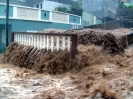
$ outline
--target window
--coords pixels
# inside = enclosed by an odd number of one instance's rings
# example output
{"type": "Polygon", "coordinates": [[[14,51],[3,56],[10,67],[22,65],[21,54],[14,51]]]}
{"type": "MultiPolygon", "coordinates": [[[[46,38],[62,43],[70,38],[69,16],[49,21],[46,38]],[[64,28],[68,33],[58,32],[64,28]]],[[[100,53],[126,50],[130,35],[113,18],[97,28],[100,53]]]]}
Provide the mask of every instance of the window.
{"type": "Polygon", "coordinates": [[[45,18],[46,17],[46,13],[44,13],[45,18]]]}
{"type": "Polygon", "coordinates": [[[42,9],[42,4],[40,4],[40,8],[42,9]]]}
{"type": "Polygon", "coordinates": [[[39,5],[36,5],[36,8],[39,8],[39,5]]]}

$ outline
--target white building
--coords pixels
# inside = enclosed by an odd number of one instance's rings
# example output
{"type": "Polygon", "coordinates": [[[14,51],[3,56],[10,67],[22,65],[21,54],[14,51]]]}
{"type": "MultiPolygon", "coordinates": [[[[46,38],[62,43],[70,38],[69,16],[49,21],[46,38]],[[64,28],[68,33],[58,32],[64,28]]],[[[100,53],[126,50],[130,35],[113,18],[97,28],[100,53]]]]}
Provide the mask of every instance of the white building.
{"type": "Polygon", "coordinates": [[[70,6],[75,4],[79,4],[76,2],[77,0],[76,1],[70,0],[27,0],[27,2],[28,6],[35,7],[33,8],[38,8],[46,10],[50,10],[51,11],[55,10],[55,8],[61,6],[62,7],[66,7],[68,11],[69,9],[70,11],[70,6]]]}

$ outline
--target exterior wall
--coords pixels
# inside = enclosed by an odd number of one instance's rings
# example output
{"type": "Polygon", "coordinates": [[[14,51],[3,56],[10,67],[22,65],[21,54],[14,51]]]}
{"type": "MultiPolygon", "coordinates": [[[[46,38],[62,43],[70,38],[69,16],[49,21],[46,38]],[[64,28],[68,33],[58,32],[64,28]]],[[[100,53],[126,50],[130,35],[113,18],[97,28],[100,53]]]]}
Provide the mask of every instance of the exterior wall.
{"type": "Polygon", "coordinates": [[[87,12],[98,11],[102,9],[102,0],[82,0],[82,6],[83,10],[87,12]]]}
{"type": "MultiPolygon", "coordinates": [[[[9,44],[11,41],[10,37],[11,39],[11,31],[16,32],[14,31],[18,32],[16,31],[20,32],[33,31],[39,31],[50,28],[59,29],[67,30],[68,29],[72,29],[72,26],[74,25],[70,24],[63,24],[61,23],[47,22],[32,21],[28,20],[30,21],[24,20],[22,20],[10,19],[9,24],[11,28],[10,27],[9,40],[9,44]]],[[[1,17],[0,22],[0,24],[4,24],[2,28],[0,25],[0,32],[5,29],[5,19],[4,18],[2,19],[1,17]]],[[[78,28],[81,28],[81,25],[78,25],[78,28]]],[[[2,37],[0,34],[0,43],[1,41],[1,37],[2,37]]],[[[3,44],[2,47],[4,46],[3,44]]]]}
{"type": "Polygon", "coordinates": [[[44,5],[43,6],[43,2],[39,2],[33,5],[30,5],[30,7],[37,8],[36,5],[39,5],[39,9],[41,9],[41,3],[42,5],[42,10],[44,5]]]}
{"type": "MultiPolygon", "coordinates": [[[[0,5],[0,16],[6,16],[6,5],[0,5]]],[[[13,7],[11,6],[8,8],[10,9],[9,12],[9,16],[12,17],[13,17],[13,7]]]]}
{"type": "Polygon", "coordinates": [[[75,17],[77,16],[70,15],[69,18],[69,22],[71,23],[75,23],[80,24],[80,17],[75,17]]]}
{"type": "MultiPolygon", "coordinates": [[[[61,29],[65,30],[70,29],[72,29],[72,25],[70,24],[64,24],[60,23],[48,22],[34,21],[22,20],[10,19],[9,23],[12,27],[12,31],[14,31],[25,32],[29,30],[38,31],[50,28],[61,29]]],[[[5,24],[5,19],[0,19],[0,24],[5,24]]]]}
{"type": "MultiPolygon", "coordinates": [[[[19,6],[14,5],[10,5],[10,16],[8,16],[12,19],[16,19],[27,20],[39,21],[50,22],[54,22],[66,24],[70,24],[75,23],[79,25],[80,23],[81,17],[76,15],[66,13],[54,11],[50,11],[38,9],[29,7],[19,6]],[[72,20],[76,19],[75,20],[75,21],[72,20]]],[[[0,4],[1,11],[0,14],[0,18],[4,18],[6,15],[5,8],[6,10],[5,6],[7,5],[3,4],[0,4]]]]}
{"type": "MultiPolygon", "coordinates": [[[[64,30],[76,28],[81,28],[81,17],[79,16],[66,13],[59,12],[49,11],[38,9],[27,7],[12,5],[10,5],[9,28],[9,45],[11,42],[11,32],[16,31],[20,32],[33,31],[38,31],[50,28],[58,29],[62,29],[64,30]],[[74,20],[75,18],[75,22],[74,20]]],[[[3,4],[0,4],[0,36],[0,49],[6,46],[4,45],[6,44],[2,43],[2,30],[5,30],[6,17],[5,6],[7,5],[3,4]]]]}
{"type": "Polygon", "coordinates": [[[116,10],[118,7],[118,1],[114,0],[83,0],[82,3],[82,7],[84,11],[91,13],[99,18],[107,17],[114,18],[116,17],[113,15],[116,15],[116,10]]]}
{"type": "Polygon", "coordinates": [[[126,0],[125,2],[129,3],[133,3],[133,0],[126,0]]]}
{"type": "Polygon", "coordinates": [[[87,12],[83,12],[82,15],[83,22],[82,23],[86,26],[87,25],[91,25],[96,24],[96,16],[93,15],[87,12]]]}
{"type": "Polygon", "coordinates": [[[50,12],[49,11],[41,10],[41,19],[46,20],[50,20],[50,12]]]}
{"type": "Polygon", "coordinates": [[[102,20],[100,19],[96,19],[96,24],[102,24],[102,20]]]}

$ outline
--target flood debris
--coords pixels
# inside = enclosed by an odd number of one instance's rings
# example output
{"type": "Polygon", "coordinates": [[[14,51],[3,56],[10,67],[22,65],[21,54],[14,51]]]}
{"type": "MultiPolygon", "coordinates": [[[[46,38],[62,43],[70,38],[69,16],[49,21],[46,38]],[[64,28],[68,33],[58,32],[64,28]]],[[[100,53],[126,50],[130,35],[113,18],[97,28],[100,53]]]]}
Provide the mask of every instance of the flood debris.
{"type": "Polygon", "coordinates": [[[89,29],[77,30],[65,30],[67,31],[63,30],[49,29],[48,29],[41,31],[38,32],[43,33],[56,33],[63,34],[61,33],[70,34],[77,34],[78,36],[78,44],[86,45],[90,45],[95,44],[93,45],[101,46],[106,53],[113,54],[117,54],[122,55],[124,53],[124,49],[128,47],[128,40],[127,35],[129,35],[131,31],[131,29],[127,29],[121,28],[123,29],[109,30],[95,29],[91,29],[87,28],[89,29]]]}
{"type": "Polygon", "coordinates": [[[52,51],[48,50],[48,51],[45,49],[38,49],[31,46],[29,46],[21,45],[15,42],[13,42],[13,44],[12,42],[8,48],[7,47],[6,56],[6,61],[10,62],[16,65],[21,67],[25,67],[29,69],[32,69],[40,73],[44,73],[45,71],[45,73],[54,74],[59,74],[64,73],[68,71],[70,71],[72,65],[71,64],[71,55],[67,50],[63,51],[62,50],[50,52],[52,51]]]}

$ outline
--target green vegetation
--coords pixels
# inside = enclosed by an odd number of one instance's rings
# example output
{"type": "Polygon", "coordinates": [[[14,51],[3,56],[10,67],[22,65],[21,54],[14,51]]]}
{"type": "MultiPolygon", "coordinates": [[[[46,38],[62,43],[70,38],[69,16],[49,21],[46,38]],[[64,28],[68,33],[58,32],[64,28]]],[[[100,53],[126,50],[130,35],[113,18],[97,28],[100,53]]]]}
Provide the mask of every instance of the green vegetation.
{"type": "Polygon", "coordinates": [[[73,5],[69,8],[71,9],[71,13],[77,15],[82,16],[82,8],[78,5],[73,5]]]}
{"type": "Polygon", "coordinates": [[[125,5],[125,8],[133,8],[133,4],[129,4],[131,5],[125,5]]]}
{"type": "Polygon", "coordinates": [[[66,12],[67,10],[67,8],[65,7],[59,7],[61,6],[57,7],[56,6],[55,11],[57,11],[66,12]]]}
{"type": "Polygon", "coordinates": [[[125,5],[124,2],[125,1],[119,0],[119,8],[133,8],[133,4],[131,4],[125,5]]]}
{"type": "Polygon", "coordinates": [[[68,11],[66,7],[62,7],[60,6],[55,8],[55,11],[57,11],[69,13],[77,15],[82,16],[82,8],[78,5],[73,5],[71,6],[70,7],[70,11],[68,11]]]}
{"type": "Polygon", "coordinates": [[[120,0],[119,0],[119,4],[118,7],[121,8],[125,8],[124,1],[120,0]]]}

